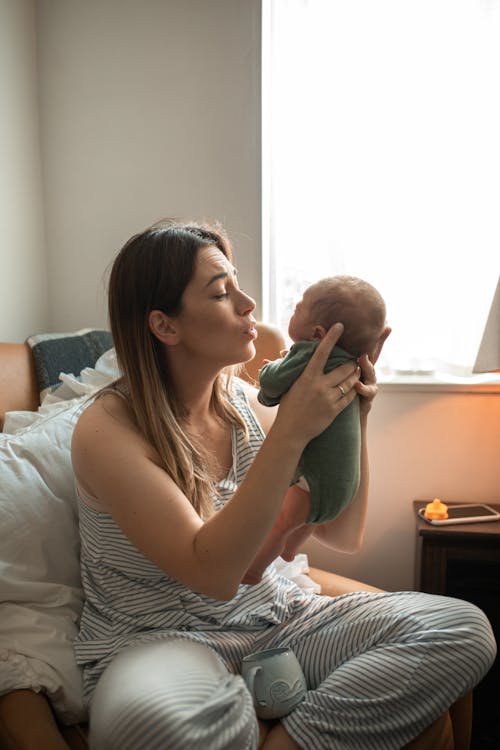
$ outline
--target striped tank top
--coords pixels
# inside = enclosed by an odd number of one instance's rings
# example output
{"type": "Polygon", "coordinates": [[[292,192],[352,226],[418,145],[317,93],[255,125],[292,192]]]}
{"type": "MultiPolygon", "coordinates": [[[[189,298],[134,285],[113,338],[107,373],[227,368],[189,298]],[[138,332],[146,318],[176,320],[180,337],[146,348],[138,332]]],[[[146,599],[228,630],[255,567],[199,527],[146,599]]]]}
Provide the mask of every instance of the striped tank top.
{"type": "MultiPolygon", "coordinates": [[[[80,487],[79,498],[82,581],[85,597],[79,632],[74,644],[76,660],[84,669],[85,695],[89,697],[101,673],[116,653],[127,646],[159,638],[185,637],[210,644],[210,632],[230,631],[258,631],[286,621],[302,605],[307,597],[294,583],[278,574],[273,564],[268,567],[261,582],[256,585],[240,585],[236,595],[230,601],[221,601],[198,594],[165,573],[134,547],[109,514],[96,509],[80,487]]],[[[248,428],[248,440],[240,427],[232,426],[232,443],[233,463],[228,475],[217,486],[218,495],[213,499],[216,512],[232,497],[262,444],[264,434],[248,402],[246,393],[234,378],[231,401],[243,418],[248,428]]]]}

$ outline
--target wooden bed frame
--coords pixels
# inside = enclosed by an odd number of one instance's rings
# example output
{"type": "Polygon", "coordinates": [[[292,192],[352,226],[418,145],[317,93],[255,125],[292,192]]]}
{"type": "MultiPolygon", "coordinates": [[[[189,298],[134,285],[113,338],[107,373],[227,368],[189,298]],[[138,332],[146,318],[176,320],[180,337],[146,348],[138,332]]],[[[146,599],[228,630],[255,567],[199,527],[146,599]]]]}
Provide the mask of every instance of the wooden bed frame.
{"type": "MultiPolygon", "coordinates": [[[[87,729],[85,725],[62,727],[58,725],[49,702],[43,694],[27,690],[17,690],[0,696],[0,750],[85,750],[87,746],[87,729]]],[[[5,412],[13,410],[35,410],[40,404],[34,364],[30,347],[26,344],[0,343],[0,426],[1,430],[5,412]]],[[[407,750],[468,750],[470,743],[472,708],[471,693],[458,702],[416,739],[406,746],[407,750]]],[[[259,324],[259,337],[257,341],[257,354],[254,360],[246,366],[243,376],[250,380],[256,377],[260,364],[264,358],[275,359],[284,347],[284,339],[276,327],[259,324]]],[[[322,586],[322,593],[333,596],[354,591],[379,591],[374,587],[313,567],[309,575],[322,586]]]]}

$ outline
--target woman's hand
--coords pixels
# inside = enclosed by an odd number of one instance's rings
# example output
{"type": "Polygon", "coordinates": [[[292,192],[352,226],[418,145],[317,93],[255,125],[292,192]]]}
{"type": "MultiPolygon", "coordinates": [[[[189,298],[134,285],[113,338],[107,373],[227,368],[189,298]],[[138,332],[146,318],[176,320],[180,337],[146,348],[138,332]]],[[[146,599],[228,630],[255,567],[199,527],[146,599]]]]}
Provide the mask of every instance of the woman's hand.
{"type": "Polygon", "coordinates": [[[359,363],[361,370],[361,378],[355,386],[357,393],[361,396],[360,403],[360,411],[362,415],[366,415],[370,411],[373,400],[378,393],[378,389],[375,369],[367,354],[363,354],[359,359],[359,363]]]}
{"type": "Polygon", "coordinates": [[[376,375],[374,366],[381,352],[384,343],[391,332],[390,328],[386,327],[378,341],[377,346],[370,358],[366,353],[359,358],[359,363],[361,370],[361,378],[355,386],[357,393],[361,396],[360,403],[360,410],[362,415],[366,415],[370,410],[374,399],[378,391],[376,375]]]}
{"type": "Polygon", "coordinates": [[[317,435],[321,433],[356,396],[356,385],[359,381],[361,370],[355,363],[346,363],[328,373],[323,372],[331,351],[342,334],[343,325],[339,323],[331,327],[319,344],[303,372],[281,400],[275,424],[301,437],[304,445],[317,435]]]}

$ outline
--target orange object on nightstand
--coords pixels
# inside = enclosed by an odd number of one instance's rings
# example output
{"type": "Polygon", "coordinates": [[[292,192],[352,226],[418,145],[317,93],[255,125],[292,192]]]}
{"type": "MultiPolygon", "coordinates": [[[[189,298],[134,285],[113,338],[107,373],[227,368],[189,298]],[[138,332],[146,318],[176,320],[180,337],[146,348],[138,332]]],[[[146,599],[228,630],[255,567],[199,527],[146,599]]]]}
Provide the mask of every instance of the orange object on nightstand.
{"type": "Polygon", "coordinates": [[[424,513],[425,517],[431,520],[443,520],[448,518],[448,509],[447,505],[443,503],[437,498],[431,502],[427,504],[424,513]]]}

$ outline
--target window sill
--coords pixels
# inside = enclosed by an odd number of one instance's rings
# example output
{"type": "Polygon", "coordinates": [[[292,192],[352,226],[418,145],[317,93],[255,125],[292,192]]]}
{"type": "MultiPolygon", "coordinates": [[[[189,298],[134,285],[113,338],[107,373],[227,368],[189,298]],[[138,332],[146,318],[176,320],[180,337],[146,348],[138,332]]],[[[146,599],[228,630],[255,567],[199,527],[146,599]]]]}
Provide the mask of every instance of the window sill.
{"type": "Polygon", "coordinates": [[[452,393],[493,394],[500,394],[500,375],[492,374],[473,375],[466,377],[459,377],[443,373],[421,374],[390,374],[376,373],[381,392],[412,392],[439,393],[448,392],[452,393]]]}

